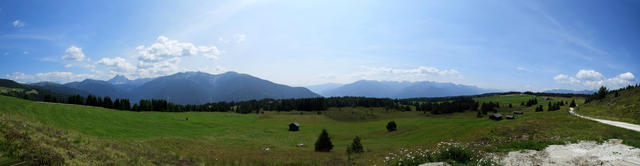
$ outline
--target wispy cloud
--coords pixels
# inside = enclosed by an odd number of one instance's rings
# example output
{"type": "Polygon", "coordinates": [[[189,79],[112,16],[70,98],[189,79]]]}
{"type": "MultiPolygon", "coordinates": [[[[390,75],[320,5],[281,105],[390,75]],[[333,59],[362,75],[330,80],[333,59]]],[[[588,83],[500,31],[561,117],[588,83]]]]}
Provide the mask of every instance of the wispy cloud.
{"type": "Polygon", "coordinates": [[[403,69],[383,67],[371,67],[364,66],[360,67],[365,71],[360,71],[349,74],[325,74],[318,77],[325,79],[342,83],[346,83],[355,81],[360,80],[369,80],[392,81],[439,81],[445,79],[461,79],[463,78],[459,71],[454,69],[439,69],[434,67],[424,66],[420,66],[416,68],[403,69]]]}
{"type": "Polygon", "coordinates": [[[19,82],[33,83],[36,82],[48,81],[60,83],[64,83],[68,82],[77,81],[83,80],[87,78],[95,78],[95,75],[89,74],[76,74],[69,72],[59,72],[55,71],[57,72],[38,73],[34,75],[22,73],[23,72],[15,72],[11,74],[7,74],[6,77],[10,79],[15,80],[19,82]]]}
{"type": "Polygon", "coordinates": [[[25,22],[18,19],[18,20],[13,21],[12,23],[15,28],[23,28],[26,24],[25,22]]]}

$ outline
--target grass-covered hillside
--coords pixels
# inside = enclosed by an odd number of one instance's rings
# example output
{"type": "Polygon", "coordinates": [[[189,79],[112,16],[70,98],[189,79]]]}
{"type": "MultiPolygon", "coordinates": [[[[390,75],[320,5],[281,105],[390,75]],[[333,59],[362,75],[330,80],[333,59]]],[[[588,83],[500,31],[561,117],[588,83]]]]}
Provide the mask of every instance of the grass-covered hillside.
{"type": "Polygon", "coordinates": [[[597,118],[613,120],[627,122],[631,123],[640,124],[640,87],[632,86],[619,90],[610,91],[603,96],[605,98],[593,100],[585,104],[578,104],[577,111],[578,113],[597,118]]]}
{"type": "MultiPolygon", "coordinates": [[[[119,111],[95,107],[37,102],[12,97],[0,96],[0,113],[2,117],[1,133],[6,133],[0,140],[1,160],[39,162],[46,165],[64,164],[71,165],[188,165],[197,164],[222,165],[345,165],[351,163],[362,165],[384,165],[384,159],[391,152],[395,152],[402,148],[430,148],[443,141],[449,141],[480,145],[478,149],[489,152],[497,152],[521,149],[539,149],[547,145],[579,140],[603,140],[611,138],[621,138],[629,145],[640,147],[640,136],[637,132],[605,125],[571,116],[566,111],[568,104],[557,111],[534,112],[534,107],[524,107],[519,104],[534,97],[526,95],[504,95],[478,98],[474,100],[485,102],[500,102],[499,112],[507,114],[514,110],[524,111],[514,120],[491,121],[487,117],[477,118],[475,112],[434,115],[415,111],[404,112],[380,108],[349,107],[333,108],[320,112],[278,112],[266,111],[262,114],[246,114],[211,112],[188,112],[184,113],[119,111]],[[327,130],[334,146],[332,152],[314,152],[314,143],[323,129],[327,130]],[[356,136],[360,137],[365,152],[347,158],[346,148],[356,136]],[[300,123],[300,131],[288,132],[288,124],[295,121],[300,123]],[[385,127],[388,121],[397,122],[397,131],[388,132],[385,127]],[[301,148],[296,144],[305,144],[301,148]]],[[[570,98],[553,98],[554,101],[570,101],[570,98]]],[[[546,106],[547,102],[538,97],[541,105],[546,106]]]]}

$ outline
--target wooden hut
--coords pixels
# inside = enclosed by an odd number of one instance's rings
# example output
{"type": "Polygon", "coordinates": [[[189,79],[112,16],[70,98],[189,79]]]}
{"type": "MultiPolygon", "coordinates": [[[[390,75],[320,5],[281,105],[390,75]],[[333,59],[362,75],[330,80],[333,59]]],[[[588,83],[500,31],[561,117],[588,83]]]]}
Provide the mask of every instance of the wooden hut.
{"type": "Polygon", "coordinates": [[[500,121],[498,120],[502,120],[503,116],[503,115],[499,113],[494,113],[496,114],[491,115],[489,118],[493,120],[500,121]]]}
{"type": "Polygon", "coordinates": [[[298,122],[293,122],[289,124],[289,131],[299,131],[299,128],[300,126],[298,122]]]}

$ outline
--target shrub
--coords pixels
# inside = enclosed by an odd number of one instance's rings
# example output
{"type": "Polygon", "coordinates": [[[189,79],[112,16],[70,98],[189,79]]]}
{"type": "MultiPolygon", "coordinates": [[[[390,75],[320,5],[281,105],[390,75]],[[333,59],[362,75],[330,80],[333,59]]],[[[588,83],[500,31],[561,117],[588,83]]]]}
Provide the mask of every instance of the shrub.
{"type": "Polygon", "coordinates": [[[360,143],[360,139],[357,135],[353,140],[353,141],[347,149],[347,153],[351,154],[352,153],[363,153],[364,151],[363,145],[360,143]]]}
{"type": "Polygon", "coordinates": [[[386,126],[387,130],[390,132],[395,131],[397,130],[397,126],[395,122],[396,121],[390,121],[386,126]]]}
{"type": "Polygon", "coordinates": [[[315,151],[324,152],[329,152],[333,147],[333,145],[327,132],[324,128],[322,132],[315,143],[315,151]]]}
{"type": "Polygon", "coordinates": [[[443,142],[439,143],[437,149],[434,153],[433,156],[435,160],[440,161],[445,161],[451,163],[464,163],[464,164],[468,163],[473,160],[474,155],[474,151],[472,150],[468,147],[464,145],[458,143],[454,143],[443,142]]]}

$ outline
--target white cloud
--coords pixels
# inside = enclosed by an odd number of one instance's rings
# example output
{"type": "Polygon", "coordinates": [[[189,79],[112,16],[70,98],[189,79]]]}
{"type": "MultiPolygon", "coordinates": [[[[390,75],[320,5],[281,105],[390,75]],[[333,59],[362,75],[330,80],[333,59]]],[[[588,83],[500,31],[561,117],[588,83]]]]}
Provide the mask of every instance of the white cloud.
{"type": "Polygon", "coordinates": [[[352,73],[347,75],[335,75],[335,74],[320,76],[327,79],[331,78],[336,81],[344,83],[363,79],[368,80],[396,81],[425,81],[429,80],[434,81],[451,81],[451,79],[458,79],[462,78],[459,71],[452,69],[448,69],[444,70],[433,67],[420,66],[412,69],[399,69],[380,67],[363,67],[366,71],[352,73]]]}
{"type": "Polygon", "coordinates": [[[218,59],[219,54],[220,56],[220,51],[216,48],[218,47],[212,46],[208,47],[204,46],[199,46],[198,48],[201,52],[204,57],[210,59],[218,59]]]}
{"type": "Polygon", "coordinates": [[[191,43],[185,42],[180,42],[176,40],[171,40],[164,36],[159,36],[154,44],[147,47],[143,45],[136,48],[138,52],[137,58],[138,60],[136,67],[136,74],[141,77],[152,77],[174,73],[180,71],[178,64],[181,60],[181,58],[199,55],[209,59],[217,59],[221,52],[216,46],[197,46],[191,43]]]}
{"type": "Polygon", "coordinates": [[[122,72],[129,73],[135,71],[136,67],[129,63],[125,61],[126,60],[120,57],[116,57],[114,58],[103,58],[96,63],[101,64],[110,67],[112,71],[118,72],[122,72]]]}
{"type": "Polygon", "coordinates": [[[528,72],[532,72],[532,71],[526,68],[519,66],[515,68],[517,69],[515,70],[518,70],[528,72]]]}
{"type": "Polygon", "coordinates": [[[142,46],[138,46],[136,49],[139,55],[139,59],[146,62],[154,62],[161,61],[174,58],[193,55],[197,54],[198,49],[191,43],[182,43],[175,40],[170,40],[164,36],[159,36],[154,44],[148,47],[142,46]]]}
{"type": "Polygon", "coordinates": [[[603,82],[608,86],[606,87],[623,87],[634,83],[635,79],[635,77],[632,73],[628,72],[622,74],[615,76],[617,77],[610,78],[603,82]]]}
{"type": "Polygon", "coordinates": [[[246,37],[246,35],[244,34],[236,34],[234,37],[234,38],[236,42],[237,43],[241,43],[245,41],[246,37]]]}
{"type": "Polygon", "coordinates": [[[30,53],[28,52],[30,51],[23,51],[23,55],[24,53],[25,55],[30,53]]]}
{"type": "Polygon", "coordinates": [[[583,70],[579,70],[579,71],[576,75],[577,78],[588,81],[596,81],[601,80],[605,77],[602,74],[593,70],[587,70],[581,69],[583,70]]]}
{"type": "Polygon", "coordinates": [[[5,75],[7,78],[13,80],[20,82],[32,82],[32,79],[33,81],[35,77],[32,75],[25,74],[20,72],[13,72],[15,73],[5,75]]]}
{"type": "Polygon", "coordinates": [[[26,24],[26,23],[18,19],[19,20],[15,20],[13,23],[13,26],[17,28],[21,28],[25,26],[26,24]]]}
{"type": "Polygon", "coordinates": [[[95,76],[90,74],[74,74],[70,72],[57,72],[39,73],[32,75],[19,72],[17,72],[10,74],[7,75],[6,74],[7,78],[21,82],[35,82],[48,81],[62,83],[77,81],[80,81],[89,78],[95,78],[95,76]]]}
{"type": "Polygon", "coordinates": [[[565,74],[560,74],[552,78],[556,81],[556,82],[566,84],[579,84],[580,82],[579,80],[573,77],[571,77],[565,74]]]}
{"type": "Polygon", "coordinates": [[[606,79],[602,74],[596,71],[592,70],[586,70],[582,69],[584,70],[579,70],[576,74],[576,78],[569,76],[565,74],[560,74],[552,78],[558,83],[565,84],[569,84],[575,86],[580,86],[575,89],[582,88],[594,89],[601,86],[605,86],[611,89],[617,89],[635,83],[635,77],[632,73],[628,72],[620,74],[614,77],[606,79]]]}
{"type": "Polygon", "coordinates": [[[68,64],[63,67],[67,68],[71,68],[72,66],[72,64],[68,64]]]}
{"type": "Polygon", "coordinates": [[[73,45],[64,51],[67,53],[62,57],[62,59],[67,60],[73,60],[82,61],[85,57],[84,52],[83,54],[82,48],[79,48],[73,45]]]}

